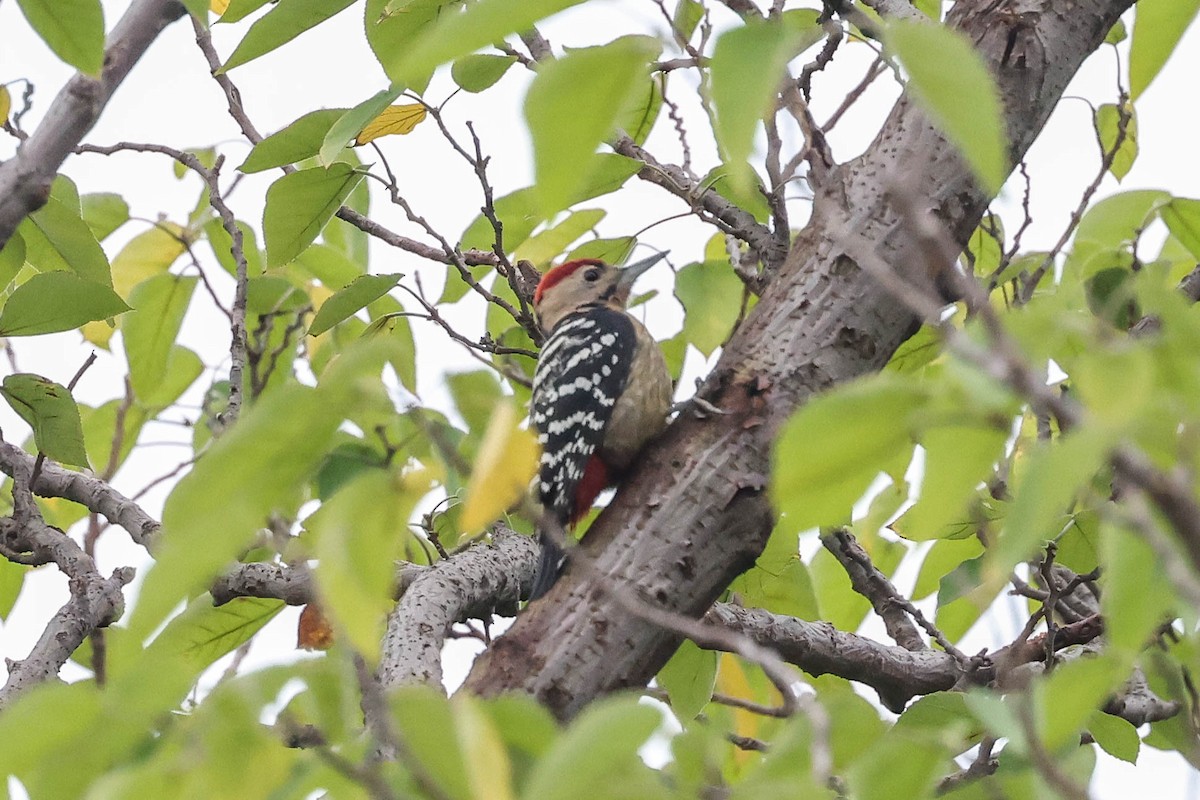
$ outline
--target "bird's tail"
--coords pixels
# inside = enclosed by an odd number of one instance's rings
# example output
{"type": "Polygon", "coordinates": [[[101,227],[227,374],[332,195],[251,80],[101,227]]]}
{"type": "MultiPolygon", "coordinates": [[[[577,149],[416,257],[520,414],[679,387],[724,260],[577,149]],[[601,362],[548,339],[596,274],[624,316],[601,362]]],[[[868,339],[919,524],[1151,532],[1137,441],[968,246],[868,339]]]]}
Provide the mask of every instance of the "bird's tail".
{"type": "Polygon", "coordinates": [[[567,559],[565,551],[559,545],[552,536],[543,531],[538,534],[541,550],[539,565],[535,574],[532,588],[528,600],[532,601],[539,598],[549,591],[557,580],[562,571],[567,559]]]}

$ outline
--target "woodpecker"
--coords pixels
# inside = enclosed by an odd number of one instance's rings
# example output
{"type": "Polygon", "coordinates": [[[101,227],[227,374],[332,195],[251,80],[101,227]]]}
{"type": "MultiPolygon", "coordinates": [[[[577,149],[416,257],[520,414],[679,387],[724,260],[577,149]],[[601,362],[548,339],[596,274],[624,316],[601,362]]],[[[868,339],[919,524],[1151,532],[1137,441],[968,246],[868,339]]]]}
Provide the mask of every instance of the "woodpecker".
{"type": "Polygon", "coordinates": [[[531,420],[542,448],[537,487],[542,508],[560,527],[555,537],[541,531],[541,558],[530,599],[536,599],[550,589],[561,571],[566,555],[557,543],[559,536],[587,513],[599,492],[616,484],[647,443],[664,429],[671,402],[672,384],[662,352],[646,328],[626,310],[634,280],[667,254],[661,253],[621,269],[594,259],[573,260],[553,268],[541,278],[534,296],[534,308],[547,335],[536,368],[532,387],[531,420]]]}

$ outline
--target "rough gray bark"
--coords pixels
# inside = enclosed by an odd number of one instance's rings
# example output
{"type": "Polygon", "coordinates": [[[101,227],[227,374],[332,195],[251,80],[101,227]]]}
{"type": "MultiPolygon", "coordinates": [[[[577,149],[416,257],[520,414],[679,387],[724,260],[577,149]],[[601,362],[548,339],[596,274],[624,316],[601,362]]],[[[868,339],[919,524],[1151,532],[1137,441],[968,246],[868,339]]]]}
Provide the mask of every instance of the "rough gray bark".
{"type": "Polygon", "coordinates": [[[186,12],[179,0],[137,0],[128,9],[108,38],[103,69],[99,78],[77,74],[61,90],[35,131],[19,148],[15,157],[0,165],[0,247],[4,246],[24,217],[44,205],[48,198],[52,182],[60,166],[96,122],[112,94],[163,29],[186,12]]]}
{"type": "MultiPolygon", "coordinates": [[[[918,109],[902,96],[872,146],[859,158],[834,169],[816,193],[812,219],[753,311],[732,338],[699,394],[730,414],[701,420],[685,413],[650,450],[583,543],[596,569],[569,571],[545,599],[531,607],[474,667],[467,687],[484,696],[517,689],[534,695],[562,717],[571,717],[598,694],[647,683],[677,646],[677,639],[625,613],[594,584],[600,579],[622,591],[636,591],[667,608],[699,617],[735,576],[754,562],[772,528],[773,516],[765,495],[771,443],[780,425],[815,392],[880,369],[916,326],[916,319],[846,253],[866,251],[878,256],[903,279],[920,287],[933,285],[918,238],[888,201],[888,188],[902,182],[907,194],[941,221],[961,244],[975,228],[990,199],[973,181],[966,167],[918,109]]],[[[1005,104],[1010,150],[1015,162],[1029,147],[1084,58],[1094,50],[1131,0],[1084,0],[1068,5],[1050,0],[993,0],[956,4],[949,21],[974,41],[996,77],[1005,104]]]]}

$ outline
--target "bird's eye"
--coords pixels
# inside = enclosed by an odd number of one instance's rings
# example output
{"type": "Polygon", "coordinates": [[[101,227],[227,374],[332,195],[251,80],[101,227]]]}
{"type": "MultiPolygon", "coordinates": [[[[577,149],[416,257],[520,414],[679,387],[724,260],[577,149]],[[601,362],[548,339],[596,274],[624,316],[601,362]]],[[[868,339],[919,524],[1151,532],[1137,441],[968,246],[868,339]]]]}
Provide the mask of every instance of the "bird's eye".
{"type": "Polygon", "coordinates": [[[587,270],[584,274],[585,280],[589,282],[594,282],[599,279],[601,273],[599,269],[595,268],[592,268],[587,270]]]}

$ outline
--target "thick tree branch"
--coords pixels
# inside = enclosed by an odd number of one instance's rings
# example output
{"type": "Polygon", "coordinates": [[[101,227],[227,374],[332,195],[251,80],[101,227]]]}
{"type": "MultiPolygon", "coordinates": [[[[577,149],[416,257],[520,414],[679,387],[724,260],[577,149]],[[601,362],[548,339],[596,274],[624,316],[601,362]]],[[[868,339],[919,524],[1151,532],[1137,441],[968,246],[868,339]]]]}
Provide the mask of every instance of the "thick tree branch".
{"type": "Polygon", "coordinates": [[[109,37],[102,73],[99,78],[78,74],[71,78],[52,103],[42,121],[32,135],[19,146],[16,156],[0,165],[0,247],[4,246],[24,217],[44,205],[49,196],[51,184],[60,166],[96,122],[112,94],[163,29],[186,13],[183,5],[176,0],[137,0],[129,8],[109,37]]]}
{"type": "Polygon", "coordinates": [[[490,544],[478,545],[452,557],[436,563],[413,581],[389,617],[378,676],[384,687],[417,683],[441,687],[442,678],[441,649],[451,625],[468,617],[489,617],[498,602],[508,601],[514,609],[516,601],[527,594],[533,579],[538,549],[533,538],[502,529],[495,533],[490,544]]]}
{"type": "MultiPolygon", "coordinates": [[[[33,493],[43,497],[57,497],[73,501],[104,517],[111,523],[124,528],[137,543],[150,549],[161,526],[134,501],[121,494],[105,481],[77,472],[65,469],[51,462],[45,461],[32,488],[33,493]]],[[[0,440],[0,471],[19,480],[28,480],[33,468],[35,458],[11,443],[0,440]]]]}
{"type": "MultiPolygon", "coordinates": [[[[990,199],[974,182],[965,164],[907,97],[901,97],[872,146],[860,158],[834,169],[814,200],[812,220],[798,238],[786,262],[728,344],[699,395],[729,414],[702,420],[681,416],[651,448],[583,540],[601,577],[570,569],[547,598],[529,608],[476,664],[467,686],[484,695],[514,690],[531,693],[562,716],[571,716],[598,695],[626,686],[644,686],[672,653],[676,639],[623,612],[591,585],[596,579],[681,613],[702,615],[734,576],[754,563],[774,523],[764,492],[774,434],[794,410],[816,392],[882,368],[919,321],[847,252],[872,252],[911,285],[930,284],[923,244],[888,198],[887,187],[898,174],[915,176],[910,190],[920,205],[942,221],[960,246],[977,225],[990,199]]],[[[1094,50],[1131,0],[1083,0],[1067,11],[1046,0],[1007,0],[996,3],[955,5],[949,21],[973,40],[995,76],[1005,108],[1011,160],[1016,163],[1035,138],[1084,58],[1094,50]]]]}

